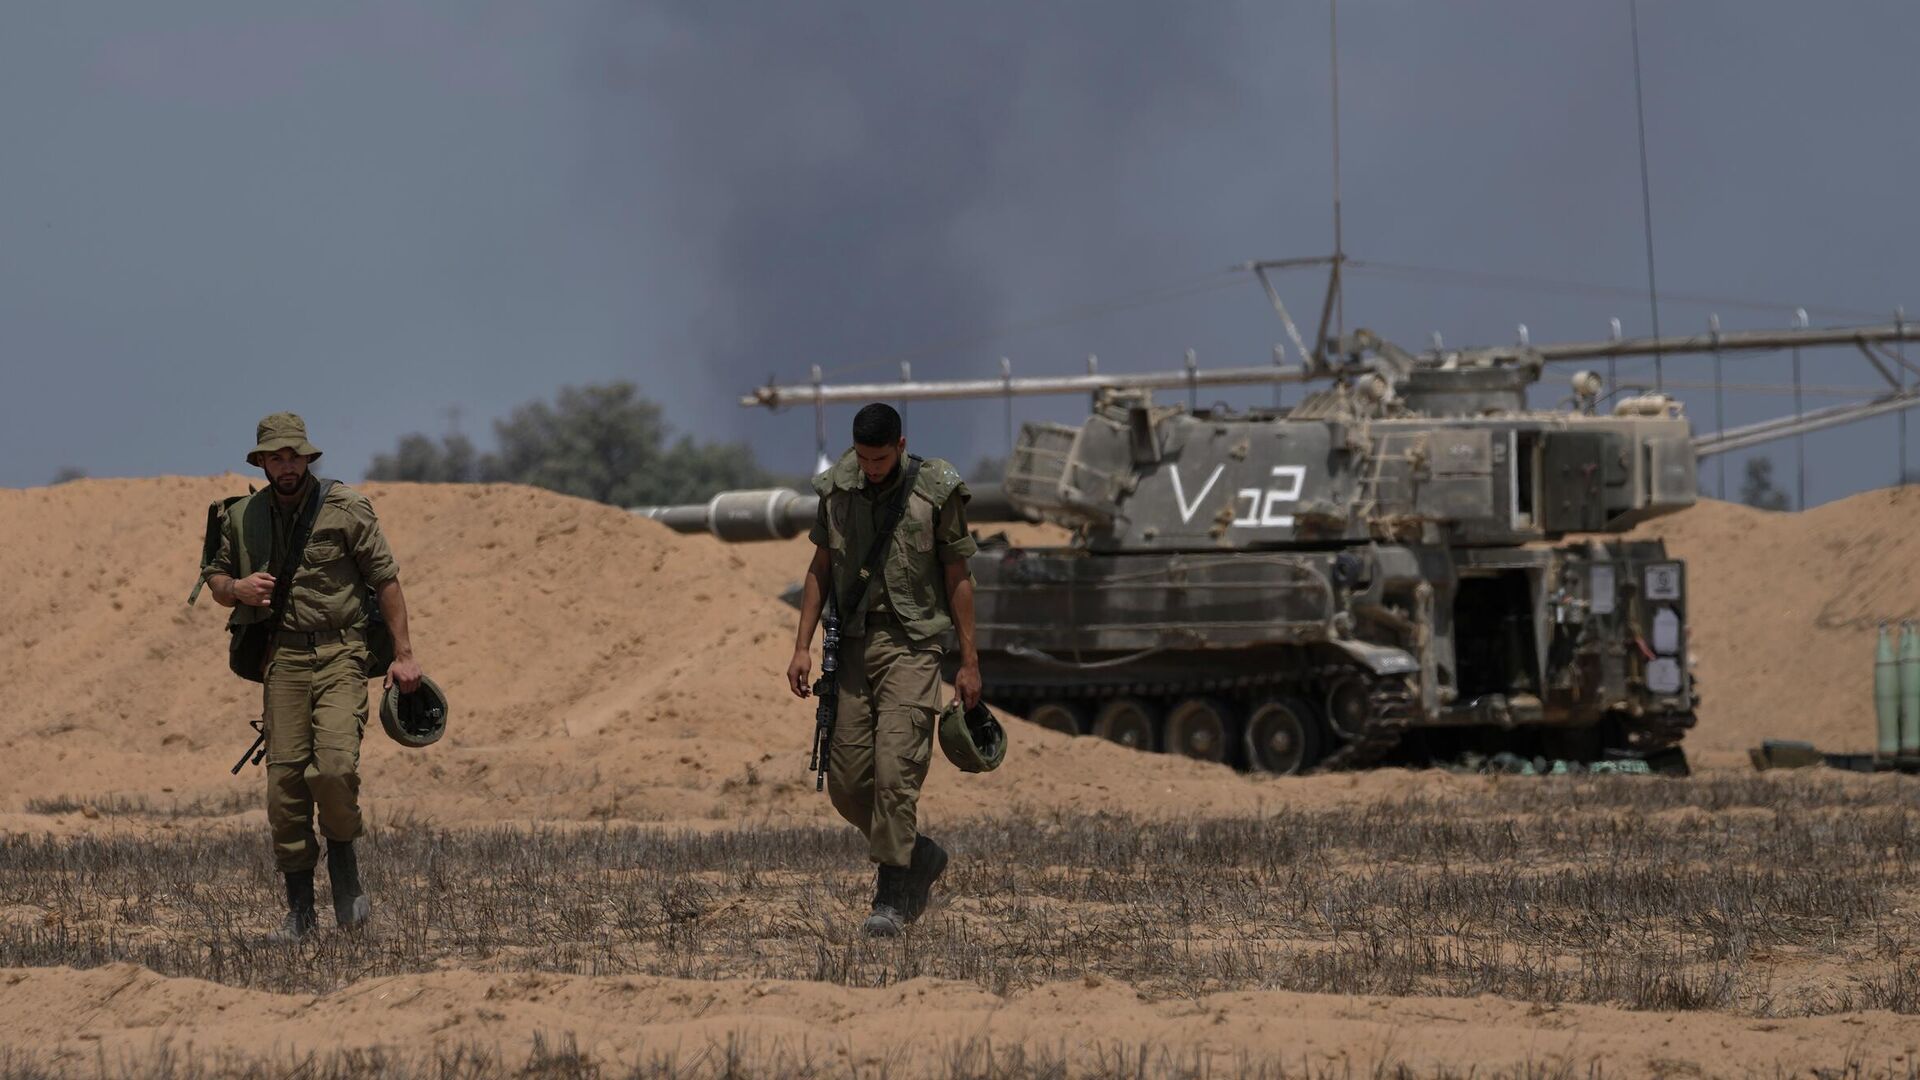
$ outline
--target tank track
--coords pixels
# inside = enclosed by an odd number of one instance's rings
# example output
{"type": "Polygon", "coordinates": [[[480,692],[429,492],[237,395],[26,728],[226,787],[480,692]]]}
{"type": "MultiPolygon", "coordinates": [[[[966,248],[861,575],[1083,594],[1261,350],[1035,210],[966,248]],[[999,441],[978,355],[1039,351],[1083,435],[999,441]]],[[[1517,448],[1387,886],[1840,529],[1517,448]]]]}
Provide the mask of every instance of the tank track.
{"type": "Polygon", "coordinates": [[[1369,766],[1394,749],[1418,717],[1417,692],[1404,676],[1379,677],[1354,664],[1326,663],[1301,672],[1249,673],[1200,679],[1088,681],[1069,685],[1038,685],[1006,684],[988,688],[986,697],[1017,710],[1045,700],[1094,701],[1123,696],[1169,700],[1208,695],[1250,699],[1265,691],[1282,691],[1312,703],[1325,735],[1339,739],[1324,722],[1324,690],[1338,679],[1360,678],[1369,686],[1369,723],[1364,731],[1325,754],[1311,768],[1315,770],[1340,770],[1369,766]]]}
{"type": "Polygon", "coordinates": [[[1364,679],[1369,683],[1369,722],[1358,738],[1347,742],[1321,759],[1315,767],[1331,771],[1363,767],[1373,764],[1399,744],[1406,731],[1417,719],[1418,699],[1415,690],[1404,677],[1380,677],[1354,669],[1345,670],[1364,679]]]}
{"type": "Polygon", "coordinates": [[[1641,753],[1653,753],[1679,746],[1687,734],[1696,725],[1696,715],[1692,712],[1680,713],[1664,713],[1622,718],[1620,727],[1628,749],[1641,753]]]}
{"type": "Polygon", "coordinates": [[[1624,748],[1639,754],[1652,755],[1679,747],[1686,736],[1697,723],[1697,712],[1701,700],[1700,685],[1697,676],[1689,676],[1690,710],[1677,713],[1651,713],[1638,716],[1616,714],[1619,734],[1625,744],[1624,748]]]}

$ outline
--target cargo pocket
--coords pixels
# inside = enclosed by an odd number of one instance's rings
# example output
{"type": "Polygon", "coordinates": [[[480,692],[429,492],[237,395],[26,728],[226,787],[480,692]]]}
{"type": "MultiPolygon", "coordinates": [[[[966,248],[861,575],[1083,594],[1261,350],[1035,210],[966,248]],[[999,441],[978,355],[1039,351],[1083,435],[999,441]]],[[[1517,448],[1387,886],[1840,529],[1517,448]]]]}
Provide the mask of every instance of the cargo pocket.
{"type": "MultiPolygon", "coordinates": [[[[377,697],[372,691],[363,691],[361,699],[362,704],[357,713],[355,756],[357,764],[359,749],[358,739],[363,738],[371,711],[380,707],[380,702],[384,697],[384,687],[377,697]]],[[[362,686],[369,677],[367,673],[371,662],[371,653],[368,645],[362,644],[355,647],[362,686]]]]}
{"type": "Polygon", "coordinates": [[[922,708],[914,708],[912,712],[911,730],[912,736],[903,755],[904,760],[911,766],[923,770],[930,761],[935,719],[935,715],[932,711],[922,708]]]}
{"type": "Polygon", "coordinates": [[[912,706],[893,705],[886,708],[876,718],[875,747],[876,755],[883,755],[888,761],[896,761],[909,770],[925,764],[930,758],[932,726],[931,718],[924,709],[912,706]]]}
{"type": "Polygon", "coordinates": [[[917,791],[925,774],[931,745],[925,738],[918,709],[895,705],[886,708],[876,716],[875,741],[873,764],[874,785],[878,790],[897,793],[917,791]]]}

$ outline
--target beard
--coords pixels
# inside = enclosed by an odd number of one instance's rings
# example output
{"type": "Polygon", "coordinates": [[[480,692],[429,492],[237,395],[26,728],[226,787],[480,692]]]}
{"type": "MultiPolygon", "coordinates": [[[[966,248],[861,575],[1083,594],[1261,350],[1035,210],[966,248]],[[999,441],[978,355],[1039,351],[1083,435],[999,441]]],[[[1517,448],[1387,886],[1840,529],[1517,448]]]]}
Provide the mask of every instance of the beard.
{"type": "Polygon", "coordinates": [[[295,473],[285,475],[273,480],[273,486],[278,493],[284,495],[290,495],[298,491],[305,479],[304,474],[295,473]]]}

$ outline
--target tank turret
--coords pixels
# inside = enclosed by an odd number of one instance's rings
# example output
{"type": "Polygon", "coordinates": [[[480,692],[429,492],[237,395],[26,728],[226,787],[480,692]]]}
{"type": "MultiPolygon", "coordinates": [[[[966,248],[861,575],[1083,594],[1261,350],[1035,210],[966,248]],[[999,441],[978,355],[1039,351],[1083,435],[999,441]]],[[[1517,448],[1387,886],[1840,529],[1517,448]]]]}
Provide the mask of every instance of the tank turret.
{"type": "Polygon", "coordinates": [[[1696,497],[1696,468],[1690,430],[1677,402],[1662,397],[1625,399],[1610,413],[1529,409],[1525,391],[1541,374],[1536,357],[1495,356],[1471,365],[1457,362],[1386,370],[1367,365],[1286,411],[1155,408],[1146,390],[1109,391],[1082,425],[1026,424],[1009,461],[1006,491],[1016,509],[1082,531],[1091,550],[1271,550],[1384,540],[1480,545],[1521,544],[1581,532],[1623,532],[1647,520],[1691,506],[1696,497]]]}

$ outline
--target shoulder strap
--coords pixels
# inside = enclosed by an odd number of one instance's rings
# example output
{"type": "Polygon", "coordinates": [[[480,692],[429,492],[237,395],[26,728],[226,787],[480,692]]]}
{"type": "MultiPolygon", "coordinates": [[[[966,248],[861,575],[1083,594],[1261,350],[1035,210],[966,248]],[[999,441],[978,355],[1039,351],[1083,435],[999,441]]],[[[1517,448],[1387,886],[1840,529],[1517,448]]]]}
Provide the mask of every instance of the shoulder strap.
{"type": "Polygon", "coordinates": [[[905,512],[914,489],[922,462],[921,458],[909,455],[904,464],[898,494],[889,506],[852,588],[848,604],[840,609],[849,614],[858,610],[866,595],[872,579],[881,572],[889,542],[905,512]]]}
{"type": "Polygon", "coordinates": [[[277,631],[284,618],[293,578],[304,559],[304,554],[319,512],[334,481],[316,478],[315,489],[296,522],[289,550],[283,553],[275,572],[275,588],[271,598],[269,622],[271,631],[277,631]]]}

